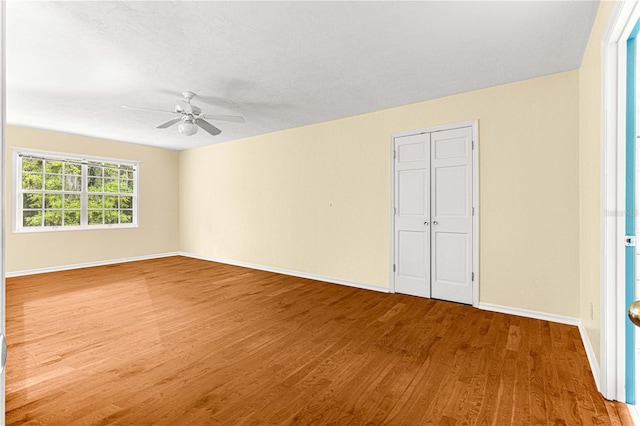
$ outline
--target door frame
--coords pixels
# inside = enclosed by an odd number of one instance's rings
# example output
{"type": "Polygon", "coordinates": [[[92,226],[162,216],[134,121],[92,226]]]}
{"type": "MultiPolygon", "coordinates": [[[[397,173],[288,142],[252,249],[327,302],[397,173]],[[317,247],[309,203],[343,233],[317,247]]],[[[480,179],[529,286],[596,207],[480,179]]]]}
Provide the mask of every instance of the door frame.
{"type": "Polygon", "coordinates": [[[626,401],[625,334],[626,308],[625,297],[625,222],[626,210],[625,206],[626,122],[626,93],[627,41],[636,23],[640,18],[640,4],[636,1],[617,2],[602,38],[601,115],[601,314],[601,354],[599,382],[600,392],[608,399],[626,401]]]}
{"type": "Polygon", "coordinates": [[[390,248],[389,271],[389,289],[391,293],[395,293],[395,273],[394,269],[395,259],[395,182],[395,138],[400,137],[424,133],[429,133],[468,127],[472,128],[472,141],[473,146],[472,153],[472,206],[474,209],[474,214],[472,218],[472,237],[473,241],[472,248],[473,253],[471,269],[474,276],[472,283],[473,297],[471,306],[478,307],[479,303],[480,272],[479,267],[479,249],[480,245],[479,236],[479,219],[480,215],[479,202],[479,160],[478,156],[479,148],[479,143],[478,120],[466,121],[396,132],[393,132],[390,136],[390,200],[389,204],[390,224],[390,248]]]}
{"type": "MultiPolygon", "coordinates": [[[[6,305],[5,264],[5,194],[6,144],[5,140],[6,132],[6,6],[3,0],[0,5],[0,163],[0,248],[0,334],[6,337],[6,326],[5,309],[6,305]]],[[[2,359],[6,359],[6,347],[0,347],[0,426],[5,426],[5,413],[6,411],[5,392],[6,385],[5,381],[6,375],[2,359]]],[[[7,341],[3,338],[2,341],[7,341]]]]}

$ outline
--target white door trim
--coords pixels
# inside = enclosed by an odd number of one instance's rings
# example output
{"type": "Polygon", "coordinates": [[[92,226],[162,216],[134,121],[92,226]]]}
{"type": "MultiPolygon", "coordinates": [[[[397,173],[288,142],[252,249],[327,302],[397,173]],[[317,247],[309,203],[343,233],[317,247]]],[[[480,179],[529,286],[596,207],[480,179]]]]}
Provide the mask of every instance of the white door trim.
{"type": "Polygon", "coordinates": [[[478,120],[460,122],[422,128],[392,133],[390,137],[390,209],[390,240],[389,287],[391,293],[395,293],[395,273],[394,269],[395,257],[395,214],[394,210],[395,206],[395,156],[394,158],[395,145],[394,141],[396,137],[408,136],[423,133],[429,133],[466,127],[472,127],[474,148],[472,153],[473,169],[473,207],[475,213],[473,217],[473,229],[472,233],[473,243],[472,270],[474,274],[473,289],[473,301],[472,306],[479,307],[479,286],[480,282],[479,263],[479,161],[478,153],[479,149],[479,143],[478,120]]]}
{"type": "Polygon", "coordinates": [[[625,316],[619,313],[626,312],[625,299],[624,261],[625,205],[625,128],[626,106],[625,102],[626,82],[626,42],[635,24],[640,17],[640,6],[636,0],[617,3],[602,39],[602,72],[601,89],[602,93],[601,118],[601,275],[601,347],[600,390],[606,398],[625,402],[625,367],[624,363],[625,345],[625,316]]]}
{"type": "MultiPolygon", "coordinates": [[[[6,13],[5,2],[0,3],[0,157],[1,161],[0,170],[0,225],[2,228],[0,231],[0,333],[6,336],[5,317],[6,296],[5,275],[5,252],[6,248],[5,239],[5,194],[6,144],[5,140],[6,132],[6,33],[6,13]]],[[[0,349],[0,366],[2,370],[0,373],[0,426],[5,426],[5,417],[6,405],[5,400],[6,390],[4,362],[6,359],[6,341],[3,337],[0,349]]]]}

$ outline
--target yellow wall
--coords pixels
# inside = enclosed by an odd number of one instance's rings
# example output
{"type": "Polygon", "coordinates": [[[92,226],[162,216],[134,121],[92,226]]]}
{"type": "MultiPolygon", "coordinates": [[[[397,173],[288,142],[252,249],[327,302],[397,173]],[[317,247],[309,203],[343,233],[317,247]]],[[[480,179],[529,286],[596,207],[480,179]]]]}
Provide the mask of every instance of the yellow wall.
{"type": "Polygon", "coordinates": [[[61,133],[8,126],[6,130],[6,215],[6,273],[29,270],[152,255],[178,251],[179,246],[178,227],[179,210],[178,201],[178,152],[61,133]],[[11,147],[17,147],[141,161],[140,170],[139,228],[102,230],[70,231],[14,234],[11,229],[11,147]]]}
{"type": "Polygon", "coordinates": [[[580,317],[598,360],[600,356],[600,306],[601,240],[600,236],[601,228],[600,218],[601,210],[600,198],[601,148],[601,44],[603,33],[612,13],[615,3],[611,2],[601,2],[584,57],[580,73],[580,146],[579,150],[580,166],[580,317]],[[591,318],[590,305],[593,305],[593,318],[591,318]]]}
{"type": "Polygon", "coordinates": [[[480,296],[482,302],[575,317],[579,316],[579,224],[578,111],[579,71],[559,74],[256,137],[185,151],[180,154],[180,249],[193,254],[284,269],[389,288],[390,225],[390,133],[474,119],[479,119],[480,203],[480,296]]]}

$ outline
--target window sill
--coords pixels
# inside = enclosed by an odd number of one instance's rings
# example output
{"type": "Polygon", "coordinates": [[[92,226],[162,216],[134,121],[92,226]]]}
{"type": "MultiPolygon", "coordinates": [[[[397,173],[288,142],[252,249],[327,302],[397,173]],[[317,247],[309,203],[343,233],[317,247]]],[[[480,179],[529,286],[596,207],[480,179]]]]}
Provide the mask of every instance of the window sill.
{"type": "Polygon", "coordinates": [[[139,228],[139,224],[118,224],[116,225],[102,225],[80,226],[66,226],[39,227],[29,228],[25,227],[21,228],[13,229],[11,233],[18,234],[25,234],[42,233],[57,232],[80,231],[105,230],[130,229],[139,228]]]}

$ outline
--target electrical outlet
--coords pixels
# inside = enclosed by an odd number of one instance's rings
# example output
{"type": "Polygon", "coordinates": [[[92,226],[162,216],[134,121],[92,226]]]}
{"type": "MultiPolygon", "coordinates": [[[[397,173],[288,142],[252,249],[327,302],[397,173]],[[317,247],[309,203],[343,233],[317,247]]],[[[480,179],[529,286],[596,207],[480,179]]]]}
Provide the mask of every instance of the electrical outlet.
{"type": "Polygon", "coordinates": [[[593,310],[593,303],[590,303],[590,319],[592,320],[594,319],[593,310]]]}

